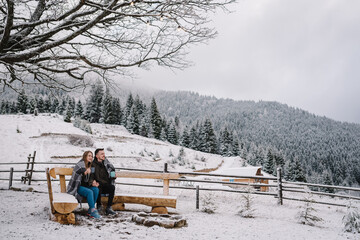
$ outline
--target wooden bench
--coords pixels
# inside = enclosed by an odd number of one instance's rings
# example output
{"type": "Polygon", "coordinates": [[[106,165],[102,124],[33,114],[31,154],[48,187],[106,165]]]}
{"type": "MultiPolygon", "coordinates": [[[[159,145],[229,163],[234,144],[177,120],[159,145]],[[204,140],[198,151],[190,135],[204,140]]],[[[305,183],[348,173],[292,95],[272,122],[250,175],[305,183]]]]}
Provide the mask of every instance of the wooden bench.
{"type": "MultiPolygon", "coordinates": [[[[129,194],[120,194],[114,196],[112,209],[117,210],[125,210],[125,203],[146,205],[152,207],[152,212],[163,214],[168,214],[167,207],[176,208],[177,197],[173,196],[169,196],[169,179],[176,179],[180,177],[180,175],[176,173],[155,173],[143,172],[121,171],[116,173],[116,178],[138,178],[159,179],[163,179],[164,186],[163,189],[163,195],[151,195],[129,194]]],[[[57,221],[64,224],[75,224],[75,216],[73,212],[77,207],[78,203],[75,197],[66,193],[66,186],[65,175],[72,175],[72,168],[56,168],[48,169],[47,167],[46,171],[50,203],[53,220],[57,221]],[[53,193],[51,183],[51,177],[55,179],[57,175],[59,175],[60,181],[60,189],[61,193],[53,193]]],[[[106,207],[108,199],[107,197],[101,197],[102,204],[106,207]]]]}

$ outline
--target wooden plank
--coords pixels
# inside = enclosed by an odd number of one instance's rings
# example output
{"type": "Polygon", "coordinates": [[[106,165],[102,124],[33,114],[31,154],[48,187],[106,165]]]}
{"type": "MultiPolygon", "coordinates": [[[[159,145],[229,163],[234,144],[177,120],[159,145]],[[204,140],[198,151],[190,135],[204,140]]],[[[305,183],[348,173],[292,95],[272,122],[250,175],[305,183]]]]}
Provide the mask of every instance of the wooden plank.
{"type": "MultiPolygon", "coordinates": [[[[171,197],[167,198],[163,197],[156,198],[152,196],[139,196],[123,195],[125,196],[119,195],[115,195],[114,198],[113,203],[125,203],[140,204],[149,206],[154,207],[169,207],[176,208],[176,201],[177,201],[176,197],[171,197]]],[[[102,197],[101,199],[102,203],[106,204],[108,200],[108,198],[106,197],[102,197]]]]}
{"type": "Polygon", "coordinates": [[[49,171],[49,168],[46,168],[47,183],[48,187],[49,198],[50,202],[51,210],[52,213],[56,213],[55,212],[53,204],[53,196],[51,182],[49,171]]]}
{"type": "Polygon", "coordinates": [[[168,196],[169,194],[169,179],[164,179],[163,182],[164,180],[163,187],[163,195],[168,196]]]}
{"type": "Polygon", "coordinates": [[[159,179],[176,179],[180,178],[180,174],[176,173],[159,173],[147,172],[123,171],[119,171],[121,172],[116,172],[116,177],[121,178],[140,178],[159,179]]]}
{"type": "Polygon", "coordinates": [[[64,168],[57,167],[50,169],[50,176],[56,179],[56,175],[72,175],[73,168],[64,168]]]}
{"type": "Polygon", "coordinates": [[[64,175],[60,175],[60,185],[61,191],[62,193],[66,193],[66,187],[65,176],[64,175]]]}
{"type": "Polygon", "coordinates": [[[310,183],[297,182],[283,181],[283,183],[287,184],[300,185],[311,186],[315,187],[330,188],[346,190],[356,191],[360,191],[360,188],[348,187],[339,186],[331,185],[316,184],[310,183]]]}

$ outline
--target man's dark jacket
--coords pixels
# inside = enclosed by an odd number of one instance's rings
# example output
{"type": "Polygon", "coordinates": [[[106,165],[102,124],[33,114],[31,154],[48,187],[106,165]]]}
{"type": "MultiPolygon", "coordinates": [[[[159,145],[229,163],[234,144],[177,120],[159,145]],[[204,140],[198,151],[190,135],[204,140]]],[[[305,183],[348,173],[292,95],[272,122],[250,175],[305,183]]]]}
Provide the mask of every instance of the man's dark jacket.
{"type": "Polygon", "coordinates": [[[92,180],[96,180],[100,185],[105,185],[110,184],[114,185],[115,184],[115,180],[114,179],[110,177],[110,172],[115,170],[114,166],[105,158],[105,160],[100,163],[97,159],[96,157],[92,163],[92,167],[95,167],[95,172],[92,176],[94,177],[94,179],[90,179],[90,182],[92,182],[92,180]]]}

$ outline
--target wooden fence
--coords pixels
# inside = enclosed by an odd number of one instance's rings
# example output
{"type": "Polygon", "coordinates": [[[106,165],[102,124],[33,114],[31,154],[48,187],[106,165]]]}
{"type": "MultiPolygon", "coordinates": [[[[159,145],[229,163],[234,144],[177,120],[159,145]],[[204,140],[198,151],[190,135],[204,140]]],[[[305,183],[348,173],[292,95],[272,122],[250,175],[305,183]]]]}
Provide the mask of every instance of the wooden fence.
{"type": "MultiPolygon", "coordinates": [[[[360,192],[360,188],[338,186],[308,183],[284,181],[281,169],[277,169],[277,177],[253,176],[227,175],[197,172],[184,172],[168,171],[166,162],[162,171],[157,170],[126,168],[116,168],[116,170],[138,171],[149,172],[158,172],[177,173],[185,177],[192,177],[192,179],[172,179],[171,181],[185,183],[183,182],[199,183],[214,184],[230,186],[249,186],[257,188],[264,187],[271,188],[276,191],[271,192],[251,191],[246,189],[242,190],[237,189],[200,187],[199,185],[195,186],[178,186],[170,185],[170,188],[175,189],[181,189],[192,190],[196,192],[196,207],[199,208],[199,192],[202,191],[228,192],[235,193],[245,193],[270,196],[277,198],[278,204],[282,205],[284,200],[299,201],[308,201],[304,199],[284,196],[284,193],[290,192],[304,194],[309,194],[355,200],[360,200],[360,197],[354,196],[350,194],[351,191],[360,192]],[[241,178],[261,180],[269,180],[273,182],[272,184],[235,182],[225,182],[218,178],[241,178]],[[348,191],[348,194],[331,193],[321,192],[322,191],[307,190],[309,187],[321,189],[321,188],[341,190],[342,191],[348,191]],[[197,179],[201,176],[205,176],[209,179],[197,179]]],[[[33,165],[73,165],[76,163],[66,162],[57,163],[51,162],[35,162],[36,151],[33,156],[29,155],[27,162],[15,163],[0,163],[0,165],[12,166],[13,165],[26,165],[26,170],[16,170],[12,167],[8,170],[0,170],[0,173],[9,173],[9,178],[0,177],[0,180],[9,181],[9,190],[12,186],[12,181],[19,181],[29,185],[33,182],[38,182],[47,181],[44,174],[44,178],[38,179],[33,179],[33,173],[46,173],[45,170],[35,170],[33,165]],[[25,173],[21,178],[14,178],[14,173],[25,173]]],[[[123,183],[115,182],[118,184],[141,187],[162,188],[164,185],[153,184],[123,183]]],[[[345,207],[348,205],[342,204],[318,201],[311,201],[315,203],[345,207]]]]}

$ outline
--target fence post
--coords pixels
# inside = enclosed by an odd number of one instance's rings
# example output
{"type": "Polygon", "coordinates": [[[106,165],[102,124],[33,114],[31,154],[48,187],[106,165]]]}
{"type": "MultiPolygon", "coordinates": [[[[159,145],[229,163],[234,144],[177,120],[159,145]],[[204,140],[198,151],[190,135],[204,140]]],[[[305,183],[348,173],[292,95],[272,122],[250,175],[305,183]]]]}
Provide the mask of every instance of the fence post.
{"type": "Polygon", "coordinates": [[[199,207],[199,185],[196,185],[196,208],[198,211],[199,207]]]}
{"type": "Polygon", "coordinates": [[[34,168],[35,158],[36,155],[36,151],[34,151],[34,156],[33,154],[32,160],[30,172],[29,178],[28,181],[29,179],[28,185],[31,185],[32,176],[34,168]]]}
{"type": "Polygon", "coordinates": [[[166,163],[164,163],[164,173],[167,173],[168,171],[168,164],[166,163]]]}
{"type": "MultiPolygon", "coordinates": [[[[169,179],[163,179],[163,195],[168,196],[169,194],[169,183],[170,185],[169,179]]],[[[168,172],[167,167],[167,163],[164,163],[164,173],[168,172]]]]}
{"type": "Polygon", "coordinates": [[[13,173],[14,169],[12,166],[10,169],[9,184],[9,189],[11,189],[12,185],[13,177],[13,173]]]}
{"type": "Polygon", "coordinates": [[[282,172],[281,168],[277,168],[277,178],[278,188],[277,186],[278,194],[278,203],[279,205],[283,205],[283,201],[282,184],[282,172]]]}

